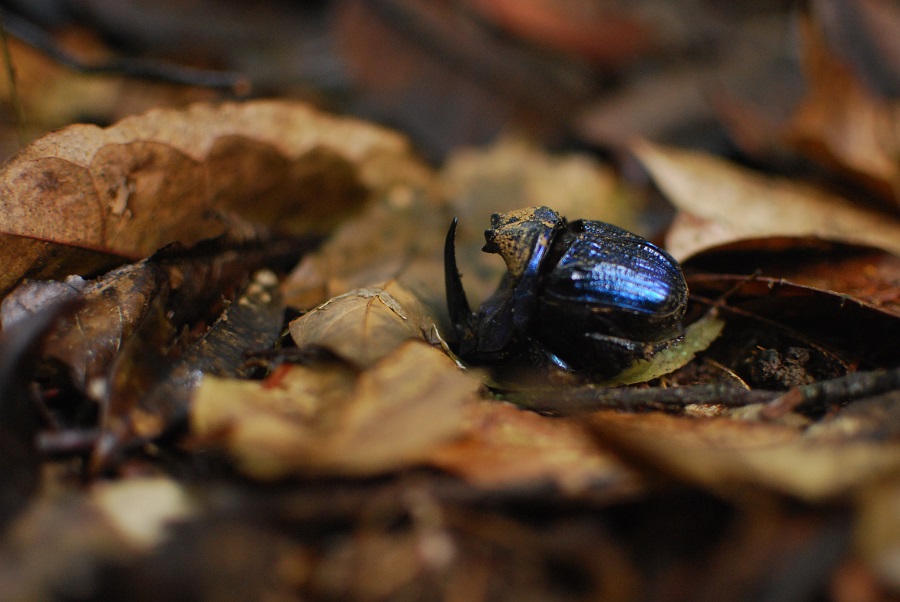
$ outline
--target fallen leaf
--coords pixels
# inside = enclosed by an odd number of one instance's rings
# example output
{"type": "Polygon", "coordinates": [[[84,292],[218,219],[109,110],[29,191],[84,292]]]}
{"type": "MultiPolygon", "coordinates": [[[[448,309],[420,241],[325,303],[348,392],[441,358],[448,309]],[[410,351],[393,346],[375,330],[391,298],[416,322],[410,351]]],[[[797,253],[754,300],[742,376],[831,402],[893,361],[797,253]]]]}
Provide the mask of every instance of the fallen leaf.
{"type": "Polygon", "coordinates": [[[108,483],[99,483],[90,490],[90,498],[115,529],[135,549],[149,550],[158,545],[166,539],[168,529],[174,522],[185,520],[193,514],[195,509],[186,489],[180,484],[166,477],[154,477],[150,478],[136,478],[108,483]]]}
{"type": "Polygon", "coordinates": [[[886,97],[895,97],[900,89],[900,45],[896,33],[900,28],[900,7],[892,0],[854,0],[850,2],[839,0],[816,0],[810,4],[812,17],[820,27],[827,40],[828,45],[841,59],[846,61],[871,90],[886,97]]]}
{"type": "Polygon", "coordinates": [[[406,342],[353,380],[342,369],[295,366],[260,383],[205,377],[195,394],[191,414],[191,426],[199,440],[224,445],[242,471],[253,477],[268,480],[298,473],[369,475],[392,471],[423,462],[436,446],[458,435],[463,427],[463,404],[471,399],[480,385],[476,378],[459,370],[445,354],[419,341],[406,342]]]}
{"type": "Polygon", "coordinates": [[[159,291],[159,266],[145,261],[115,269],[96,281],[86,281],[78,277],[69,278],[66,282],[48,281],[26,281],[2,301],[2,325],[4,329],[33,314],[50,303],[79,298],[81,306],[47,337],[42,347],[44,357],[57,359],[70,369],[72,381],[79,390],[88,391],[90,381],[95,378],[105,378],[109,367],[144,315],[154,297],[159,291]]]}
{"type": "Polygon", "coordinates": [[[721,333],[725,325],[724,321],[716,317],[707,315],[687,326],[684,330],[683,336],[655,354],[651,359],[637,359],[623,371],[610,379],[606,384],[611,386],[642,383],[650,381],[675,371],[691,362],[697,354],[707,349],[721,333]]]}
{"type": "MultiPolygon", "coordinates": [[[[174,241],[186,245],[228,233],[242,239],[256,231],[247,221],[269,220],[266,225],[320,232],[354,209],[372,192],[386,190],[397,184],[427,180],[429,171],[413,156],[405,139],[391,132],[359,121],[323,115],[303,104],[280,101],[260,101],[241,104],[195,105],[183,110],[156,110],[123,120],[107,128],[75,124],[31,143],[0,170],[0,190],[5,200],[5,210],[0,217],[0,246],[13,257],[20,246],[45,276],[64,277],[55,267],[87,252],[139,259],[174,241]]],[[[3,291],[35,271],[24,264],[18,271],[5,270],[0,286],[3,291]]]]}
{"type": "Polygon", "coordinates": [[[639,415],[598,411],[588,420],[601,442],[660,469],[664,472],[730,497],[739,496],[748,490],[761,487],[812,501],[821,501],[845,497],[881,479],[900,472],[900,444],[895,442],[855,441],[817,441],[815,437],[806,437],[796,429],[776,424],[740,421],[723,418],[684,418],[659,413],[639,415]]]}
{"type": "Polygon", "coordinates": [[[522,410],[508,404],[495,402],[481,402],[467,408],[465,435],[459,439],[439,447],[430,455],[429,464],[458,475],[475,485],[487,488],[522,488],[551,482],[568,494],[577,495],[588,490],[601,492],[614,496],[632,493],[640,487],[641,479],[608,451],[601,448],[579,422],[558,418],[553,418],[522,410]]]}
{"type": "Polygon", "coordinates": [[[359,289],[331,299],[291,322],[290,327],[291,336],[298,347],[314,346],[327,348],[338,356],[360,367],[369,367],[408,339],[429,339],[435,328],[434,320],[425,313],[422,305],[414,295],[394,282],[383,288],[359,289]]]}
{"type": "Polygon", "coordinates": [[[776,236],[814,237],[872,246],[900,254],[900,220],[861,206],[854,205],[842,198],[810,186],[780,178],[764,176],[703,153],[672,149],[642,141],[634,144],[632,148],[667,197],[681,212],[667,235],[667,248],[677,259],[682,260],[702,250],[737,240],[776,236]]]}
{"type": "Polygon", "coordinates": [[[383,288],[390,283],[415,291],[420,300],[431,302],[443,298],[443,237],[452,218],[445,203],[428,190],[411,186],[397,186],[392,193],[369,204],[356,216],[344,222],[318,250],[305,256],[282,285],[288,306],[306,310],[357,289],[383,288]]]}
{"type": "Polygon", "coordinates": [[[897,510],[900,499],[900,488],[895,481],[886,481],[866,489],[859,497],[857,522],[858,526],[855,541],[859,553],[874,570],[880,579],[895,591],[900,587],[900,561],[898,545],[900,541],[900,522],[897,510]]]}
{"type": "Polygon", "coordinates": [[[712,248],[694,255],[681,265],[688,273],[697,271],[722,274],[757,274],[766,278],[781,279],[800,285],[841,294],[900,316],[900,256],[877,249],[826,241],[795,238],[766,238],[744,240],[712,248]]]}
{"type": "Polygon", "coordinates": [[[524,46],[499,34],[463,5],[407,3],[389,8],[360,3],[334,6],[332,17],[332,44],[359,100],[416,136],[417,145],[436,160],[458,145],[486,142],[508,127],[516,125],[558,136],[563,127],[557,125],[595,85],[593,75],[580,64],[524,46]]]}
{"type": "Polygon", "coordinates": [[[636,7],[624,5],[598,5],[590,1],[559,4],[542,0],[531,0],[524,2],[512,2],[508,0],[468,0],[466,4],[512,35],[529,40],[541,47],[548,47],[562,53],[580,58],[608,68],[629,63],[648,53],[658,43],[661,32],[656,30],[657,25],[636,7]]]}

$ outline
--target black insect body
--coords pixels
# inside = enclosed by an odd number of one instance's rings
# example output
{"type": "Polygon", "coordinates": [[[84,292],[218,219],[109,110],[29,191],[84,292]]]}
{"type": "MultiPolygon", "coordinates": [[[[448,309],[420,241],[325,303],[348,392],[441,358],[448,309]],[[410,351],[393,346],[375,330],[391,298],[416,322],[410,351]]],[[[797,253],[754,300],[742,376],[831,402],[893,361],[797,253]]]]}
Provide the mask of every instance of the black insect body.
{"type": "Polygon", "coordinates": [[[639,236],[615,226],[598,221],[578,220],[571,222],[545,206],[492,215],[491,229],[486,231],[483,251],[500,254],[509,269],[497,289],[475,312],[470,311],[455,259],[456,220],[451,224],[445,244],[445,279],[448,308],[458,339],[458,355],[465,360],[477,364],[496,364],[530,355],[561,369],[605,376],[614,375],[638,358],[647,358],[680,335],[680,322],[686,310],[688,291],[680,266],[670,255],[639,236]]]}

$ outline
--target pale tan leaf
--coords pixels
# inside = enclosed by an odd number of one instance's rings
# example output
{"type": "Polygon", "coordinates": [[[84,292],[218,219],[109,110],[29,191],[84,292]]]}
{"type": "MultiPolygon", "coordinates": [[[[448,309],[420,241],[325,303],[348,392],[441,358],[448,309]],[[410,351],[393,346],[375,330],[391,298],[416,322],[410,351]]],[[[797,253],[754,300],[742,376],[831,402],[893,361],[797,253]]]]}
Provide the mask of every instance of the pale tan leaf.
{"type": "Polygon", "coordinates": [[[867,489],[859,496],[856,538],[856,545],[861,555],[887,585],[895,590],[900,589],[900,514],[897,510],[900,505],[900,486],[895,478],[875,485],[867,489]]]}
{"type": "Polygon", "coordinates": [[[434,321],[425,312],[422,305],[414,295],[396,283],[391,283],[385,288],[358,289],[332,299],[291,322],[290,327],[291,335],[298,347],[315,346],[325,347],[344,359],[358,366],[367,367],[379,360],[408,339],[421,339],[429,336],[434,327],[434,321]]]}
{"type": "Polygon", "coordinates": [[[677,258],[682,260],[699,251],[727,242],[744,239],[774,236],[815,237],[872,246],[900,254],[900,221],[887,215],[851,203],[845,199],[810,186],[779,178],[765,176],[703,153],[674,149],[641,141],[633,144],[633,150],[650,172],[657,184],[678,209],[688,214],[669,234],[667,249],[677,258]]]}
{"type": "Polygon", "coordinates": [[[458,435],[463,427],[463,405],[474,396],[480,384],[476,378],[459,370],[445,354],[421,342],[410,341],[355,378],[346,368],[315,368],[294,366],[262,383],[206,378],[198,389],[191,414],[193,428],[200,439],[223,444],[243,471],[256,478],[271,479],[295,473],[366,475],[395,470],[422,462],[436,446],[458,435]]]}

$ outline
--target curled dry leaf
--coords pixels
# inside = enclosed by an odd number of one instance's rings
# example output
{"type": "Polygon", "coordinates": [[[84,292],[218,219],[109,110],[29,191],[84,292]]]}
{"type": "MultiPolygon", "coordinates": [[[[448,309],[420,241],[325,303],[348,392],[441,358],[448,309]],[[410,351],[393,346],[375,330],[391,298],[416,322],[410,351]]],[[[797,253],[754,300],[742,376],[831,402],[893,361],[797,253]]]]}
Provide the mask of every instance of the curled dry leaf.
{"type": "Polygon", "coordinates": [[[257,478],[272,479],[295,473],[366,475],[387,472],[422,462],[436,446],[460,434],[463,423],[463,404],[472,398],[480,385],[477,379],[463,372],[442,352],[418,341],[409,341],[355,378],[346,368],[287,366],[262,383],[205,378],[196,392],[191,413],[191,424],[198,439],[209,442],[220,442],[234,458],[242,471],[257,478]]]}
{"type": "Polygon", "coordinates": [[[643,461],[648,462],[668,473],[728,496],[738,496],[749,488],[763,487],[809,500],[820,501],[848,495],[900,470],[900,444],[893,442],[855,440],[836,442],[831,439],[820,441],[813,436],[805,436],[796,429],[776,424],[747,422],[720,418],[687,418],[661,414],[638,415],[598,412],[588,420],[601,442],[643,461]]]}
{"type": "Polygon", "coordinates": [[[550,481],[567,493],[576,495],[590,488],[613,496],[631,493],[640,487],[640,478],[608,451],[599,446],[581,424],[568,419],[547,417],[506,404],[482,401],[467,408],[465,436],[435,449],[429,460],[430,464],[460,476],[479,487],[502,488],[538,486],[550,481]]]}
{"type": "Polygon", "coordinates": [[[109,367],[126,340],[130,337],[147,310],[153,297],[158,293],[158,266],[146,261],[117,268],[95,281],[86,281],[78,277],[69,278],[66,282],[48,281],[26,281],[2,301],[2,325],[4,329],[38,311],[49,303],[65,299],[79,299],[82,306],[65,319],[65,323],[51,332],[42,345],[44,357],[56,359],[69,367],[73,383],[81,390],[87,390],[91,379],[106,376],[109,367]]]}
{"type": "Polygon", "coordinates": [[[812,187],[783,179],[764,176],[736,166],[724,160],[700,153],[673,149],[642,141],[634,144],[632,148],[664,193],[681,212],[667,235],[667,249],[677,258],[682,260],[699,251],[736,240],[774,236],[814,237],[872,246],[900,254],[900,221],[890,216],[853,204],[842,198],[812,187]]]}
{"type": "Polygon", "coordinates": [[[792,238],[767,238],[740,241],[706,250],[693,256],[682,265],[689,272],[697,271],[726,274],[758,274],[767,278],[777,278],[796,284],[844,295],[900,316],[900,256],[877,249],[826,241],[792,238]]]}
{"type": "Polygon", "coordinates": [[[430,337],[435,328],[433,319],[428,316],[419,300],[412,293],[395,283],[390,283],[384,288],[359,289],[331,299],[290,323],[290,333],[298,347],[316,346],[327,348],[338,356],[360,367],[369,367],[408,339],[430,337]]]}
{"type": "Polygon", "coordinates": [[[60,265],[84,265],[83,255],[96,264],[98,253],[139,259],[174,241],[186,245],[225,234],[245,236],[255,230],[247,227],[245,219],[298,230],[321,230],[360,204],[368,192],[388,189],[398,182],[423,181],[429,172],[414,158],[404,137],[359,121],[324,115],[303,104],[277,101],[260,101],[243,104],[195,105],[183,110],[156,110],[124,120],[107,128],[76,124],[33,142],[0,170],[0,188],[5,204],[0,220],[0,246],[8,257],[19,258],[0,280],[0,290],[5,290],[26,275],[61,276],[60,265]]]}

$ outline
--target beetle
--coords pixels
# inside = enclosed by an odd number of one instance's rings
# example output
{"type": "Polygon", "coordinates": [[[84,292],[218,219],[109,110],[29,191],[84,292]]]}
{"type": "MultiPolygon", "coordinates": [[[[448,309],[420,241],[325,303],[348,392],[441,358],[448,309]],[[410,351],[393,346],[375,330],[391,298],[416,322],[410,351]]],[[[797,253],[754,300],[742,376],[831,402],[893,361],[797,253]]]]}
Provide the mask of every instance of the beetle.
{"type": "Polygon", "coordinates": [[[604,222],[580,219],[571,222],[549,207],[542,206],[491,215],[491,228],[485,231],[484,252],[499,254],[508,268],[496,291],[474,312],[470,309],[456,261],[455,242],[458,219],[453,220],[447,234],[444,251],[446,301],[457,341],[455,350],[462,360],[475,364],[498,364],[525,357],[570,372],[583,372],[599,376],[613,376],[639,358],[648,358],[680,336],[680,322],[685,313],[689,293],[680,266],[669,254],[636,234],[604,222]]]}

